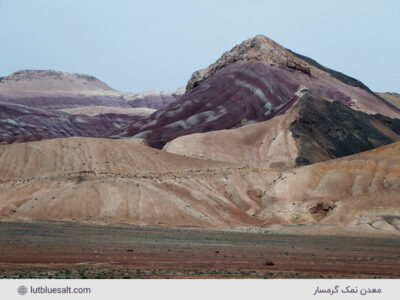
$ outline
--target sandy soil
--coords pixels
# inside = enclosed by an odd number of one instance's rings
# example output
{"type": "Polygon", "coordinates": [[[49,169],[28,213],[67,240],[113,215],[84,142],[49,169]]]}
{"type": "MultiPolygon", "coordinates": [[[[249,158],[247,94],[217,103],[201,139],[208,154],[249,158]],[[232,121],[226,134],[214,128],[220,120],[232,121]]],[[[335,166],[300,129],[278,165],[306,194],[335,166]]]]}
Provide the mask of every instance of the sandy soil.
{"type": "Polygon", "coordinates": [[[168,229],[144,227],[110,226],[93,226],[68,223],[14,223],[0,222],[0,277],[5,278],[199,278],[380,278],[400,278],[400,238],[389,235],[362,237],[330,235],[312,235],[287,233],[283,234],[267,231],[262,233],[219,231],[180,228],[176,229],[168,229]]]}

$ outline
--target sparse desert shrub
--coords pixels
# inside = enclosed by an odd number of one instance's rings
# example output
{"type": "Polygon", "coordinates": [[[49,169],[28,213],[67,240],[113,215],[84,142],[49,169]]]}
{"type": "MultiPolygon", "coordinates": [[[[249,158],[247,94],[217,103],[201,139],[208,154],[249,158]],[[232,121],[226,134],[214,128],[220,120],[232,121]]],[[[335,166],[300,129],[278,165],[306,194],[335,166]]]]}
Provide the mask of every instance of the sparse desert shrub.
{"type": "Polygon", "coordinates": [[[79,184],[87,180],[86,179],[84,176],[80,175],[79,175],[76,180],[77,180],[78,185],[79,184]]]}
{"type": "Polygon", "coordinates": [[[266,260],[264,264],[267,266],[273,266],[274,264],[272,261],[268,260],[266,260]]]}

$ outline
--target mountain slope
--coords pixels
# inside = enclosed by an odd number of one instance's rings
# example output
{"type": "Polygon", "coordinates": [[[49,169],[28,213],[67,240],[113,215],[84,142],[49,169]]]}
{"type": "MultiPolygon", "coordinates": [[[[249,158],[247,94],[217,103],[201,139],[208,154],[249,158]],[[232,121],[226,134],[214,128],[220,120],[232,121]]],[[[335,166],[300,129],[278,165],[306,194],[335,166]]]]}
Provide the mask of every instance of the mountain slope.
{"type": "MultiPolygon", "coordinates": [[[[274,183],[266,193],[273,203],[278,200],[281,210],[277,213],[291,222],[298,223],[306,222],[306,220],[339,226],[349,226],[398,231],[400,230],[400,174],[399,170],[400,156],[400,142],[384,146],[376,149],[346,157],[295,169],[282,174],[281,178],[274,183]]],[[[265,217],[271,215],[271,208],[267,207],[260,215],[265,217]]]]}
{"type": "Polygon", "coordinates": [[[119,224],[123,222],[140,225],[185,226],[195,226],[216,228],[253,227],[288,224],[322,224],[369,229],[398,231],[400,216],[400,142],[355,155],[285,171],[242,167],[232,164],[175,155],[137,144],[135,139],[116,140],[85,138],[67,138],[0,146],[0,215],[3,220],[72,220],[80,222],[110,223],[119,224]]]}
{"type": "Polygon", "coordinates": [[[292,168],[297,165],[303,165],[345,156],[373,149],[400,140],[400,120],[387,118],[381,115],[369,115],[365,113],[353,110],[338,101],[333,101],[327,98],[322,98],[304,89],[299,100],[283,114],[275,117],[270,120],[232,129],[187,135],[175,139],[166,144],[164,150],[178,154],[224,161],[237,162],[254,167],[292,168]]]}
{"type": "Polygon", "coordinates": [[[251,218],[233,204],[228,202],[216,192],[220,183],[216,186],[209,180],[217,170],[230,164],[182,157],[136,144],[135,139],[123,140],[114,140],[86,138],[67,138],[20,144],[0,146],[1,169],[0,210],[2,218],[62,220],[75,220],[83,222],[94,220],[101,222],[148,224],[190,225],[211,226],[242,225],[252,223],[251,218]],[[188,184],[195,184],[198,188],[192,190],[188,184]]]}

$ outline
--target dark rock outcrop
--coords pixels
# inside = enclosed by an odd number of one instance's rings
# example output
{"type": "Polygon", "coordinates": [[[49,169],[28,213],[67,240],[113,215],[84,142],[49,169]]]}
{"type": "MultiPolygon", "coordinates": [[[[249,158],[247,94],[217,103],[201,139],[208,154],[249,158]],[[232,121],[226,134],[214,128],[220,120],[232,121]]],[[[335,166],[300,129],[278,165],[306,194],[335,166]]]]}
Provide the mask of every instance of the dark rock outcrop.
{"type": "Polygon", "coordinates": [[[290,129],[299,146],[299,155],[296,160],[297,165],[307,165],[312,163],[346,156],[380,147],[400,140],[400,119],[393,119],[380,115],[371,115],[351,109],[338,101],[329,102],[321,99],[316,95],[308,94],[302,97],[297,104],[298,108],[299,116],[295,121],[290,124],[290,129]]]}

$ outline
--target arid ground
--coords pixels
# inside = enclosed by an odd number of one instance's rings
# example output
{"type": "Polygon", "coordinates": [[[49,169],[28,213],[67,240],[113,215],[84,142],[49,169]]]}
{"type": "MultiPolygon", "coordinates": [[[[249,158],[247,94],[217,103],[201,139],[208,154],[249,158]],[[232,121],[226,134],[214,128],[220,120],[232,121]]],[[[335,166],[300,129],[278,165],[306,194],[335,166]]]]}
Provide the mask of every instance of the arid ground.
{"type": "Polygon", "coordinates": [[[125,226],[102,226],[52,222],[40,223],[0,222],[0,278],[400,278],[400,239],[394,235],[366,235],[359,237],[355,234],[340,235],[327,233],[308,235],[307,228],[292,227],[279,233],[265,230],[261,232],[216,231],[187,228],[173,229],[125,226]]]}

